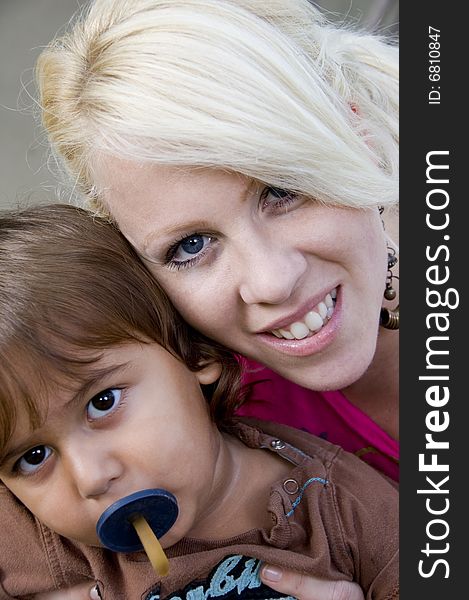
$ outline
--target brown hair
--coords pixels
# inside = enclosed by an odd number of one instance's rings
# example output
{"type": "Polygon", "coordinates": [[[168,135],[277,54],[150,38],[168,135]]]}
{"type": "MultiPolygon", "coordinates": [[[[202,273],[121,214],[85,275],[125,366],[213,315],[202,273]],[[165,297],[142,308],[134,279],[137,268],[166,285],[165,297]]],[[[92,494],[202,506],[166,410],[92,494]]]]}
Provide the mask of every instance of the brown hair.
{"type": "Polygon", "coordinates": [[[62,374],[71,380],[99,359],[104,349],[131,341],[156,342],[182,361],[192,371],[197,372],[206,361],[219,361],[223,367],[220,379],[213,386],[202,386],[214,419],[219,424],[229,420],[237,406],[241,403],[239,363],[234,355],[224,347],[208,339],[185,323],[170,302],[162,289],[140,260],[135,251],[114,225],[74,206],[56,204],[3,213],[0,217],[0,402],[0,451],[4,448],[15,426],[16,407],[20,401],[26,407],[33,427],[40,421],[39,397],[41,391],[51,385],[53,374],[62,374]]]}

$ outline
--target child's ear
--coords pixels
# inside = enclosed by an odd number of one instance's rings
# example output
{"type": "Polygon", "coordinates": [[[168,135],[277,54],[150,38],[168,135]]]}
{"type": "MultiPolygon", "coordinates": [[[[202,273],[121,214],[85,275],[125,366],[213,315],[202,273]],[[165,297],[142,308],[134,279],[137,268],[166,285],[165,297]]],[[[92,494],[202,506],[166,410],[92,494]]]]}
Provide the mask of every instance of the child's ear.
{"type": "Polygon", "coordinates": [[[201,385],[208,385],[213,383],[218,380],[221,374],[222,368],[221,364],[215,361],[211,362],[203,363],[202,368],[195,373],[198,380],[201,385]]]}

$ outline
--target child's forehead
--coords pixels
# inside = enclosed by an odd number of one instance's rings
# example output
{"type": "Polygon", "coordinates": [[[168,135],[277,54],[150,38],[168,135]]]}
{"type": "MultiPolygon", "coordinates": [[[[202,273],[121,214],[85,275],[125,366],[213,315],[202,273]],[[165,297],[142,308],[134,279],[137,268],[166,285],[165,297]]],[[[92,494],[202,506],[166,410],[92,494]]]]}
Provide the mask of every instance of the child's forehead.
{"type": "Polygon", "coordinates": [[[9,429],[20,427],[25,428],[29,427],[36,428],[47,418],[50,404],[57,402],[58,398],[70,396],[82,385],[83,380],[93,372],[99,371],[99,361],[102,354],[78,349],[69,350],[68,357],[54,353],[49,356],[29,350],[24,349],[20,357],[16,352],[5,354],[5,361],[0,370],[1,374],[1,382],[0,399],[3,407],[0,423],[4,433],[9,429]]]}

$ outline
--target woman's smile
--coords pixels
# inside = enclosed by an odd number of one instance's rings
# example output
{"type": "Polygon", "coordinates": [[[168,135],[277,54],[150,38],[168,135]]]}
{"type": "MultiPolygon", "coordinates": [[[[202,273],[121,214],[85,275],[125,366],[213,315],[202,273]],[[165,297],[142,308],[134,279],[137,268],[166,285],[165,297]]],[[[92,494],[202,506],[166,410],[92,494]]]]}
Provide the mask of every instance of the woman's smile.
{"type": "MultiPolygon", "coordinates": [[[[256,341],[269,347],[269,349],[292,357],[309,357],[324,351],[327,347],[333,343],[340,327],[340,300],[337,296],[333,299],[330,293],[326,295],[330,300],[320,302],[313,310],[307,312],[303,319],[294,321],[291,325],[282,328],[261,332],[256,337],[256,341]],[[312,330],[311,325],[317,328],[312,330]]],[[[336,287],[331,291],[336,294],[336,287]]]]}
{"type": "Polygon", "coordinates": [[[319,303],[308,303],[313,308],[307,309],[303,308],[296,311],[296,313],[267,326],[265,330],[270,332],[278,338],[282,338],[290,340],[294,339],[299,340],[309,337],[322,329],[325,324],[330,320],[334,312],[335,302],[337,295],[337,288],[332,288],[319,303]]]}

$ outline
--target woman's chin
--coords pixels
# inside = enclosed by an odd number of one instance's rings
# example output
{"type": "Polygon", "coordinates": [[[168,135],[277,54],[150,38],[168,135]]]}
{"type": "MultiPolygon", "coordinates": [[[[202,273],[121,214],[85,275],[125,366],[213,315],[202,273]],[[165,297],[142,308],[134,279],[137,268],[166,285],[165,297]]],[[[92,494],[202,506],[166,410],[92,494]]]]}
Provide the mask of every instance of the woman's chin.
{"type": "Polygon", "coordinates": [[[323,358],[319,361],[297,360],[285,365],[266,365],[287,379],[305,388],[317,391],[341,390],[360,380],[365,374],[372,363],[376,348],[376,343],[369,343],[369,350],[360,346],[360,357],[355,353],[346,352],[323,358]]]}

